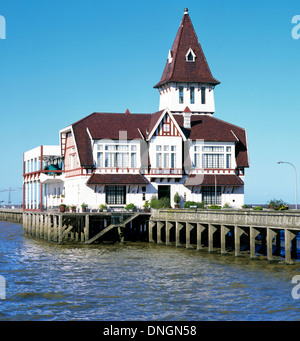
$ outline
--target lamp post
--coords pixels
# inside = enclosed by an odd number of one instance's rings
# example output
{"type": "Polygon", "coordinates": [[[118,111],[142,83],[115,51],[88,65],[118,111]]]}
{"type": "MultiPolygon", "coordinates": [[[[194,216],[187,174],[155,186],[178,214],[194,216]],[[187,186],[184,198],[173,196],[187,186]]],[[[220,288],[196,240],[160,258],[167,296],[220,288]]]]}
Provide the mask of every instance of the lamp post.
{"type": "Polygon", "coordinates": [[[283,163],[291,165],[294,169],[295,173],[295,209],[297,209],[297,174],[296,167],[291,163],[290,162],[278,161],[277,164],[283,164],[283,163]]]}

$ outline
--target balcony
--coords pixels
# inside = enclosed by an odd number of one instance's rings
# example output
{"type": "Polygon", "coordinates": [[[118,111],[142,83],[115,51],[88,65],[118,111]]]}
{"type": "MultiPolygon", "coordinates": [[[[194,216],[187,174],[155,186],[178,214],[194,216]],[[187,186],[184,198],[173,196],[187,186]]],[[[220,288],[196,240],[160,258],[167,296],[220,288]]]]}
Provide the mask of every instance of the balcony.
{"type": "Polygon", "coordinates": [[[183,172],[182,168],[151,168],[149,172],[149,176],[150,175],[153,177],[160,177],[158,178],[167,177],[176,177],[181,178],[183,173],[183,172]]]}
{"type": "Polygon", "coordinates": [[[53,169],[49,170],[42,170],[44,171],[40,173],[40,177],[39,178],[41,183],[45,184],[50,183],[52,183],[63,182],[65,178],[65,175],[63,171],[61,170],[56,170],[53,169]]]}

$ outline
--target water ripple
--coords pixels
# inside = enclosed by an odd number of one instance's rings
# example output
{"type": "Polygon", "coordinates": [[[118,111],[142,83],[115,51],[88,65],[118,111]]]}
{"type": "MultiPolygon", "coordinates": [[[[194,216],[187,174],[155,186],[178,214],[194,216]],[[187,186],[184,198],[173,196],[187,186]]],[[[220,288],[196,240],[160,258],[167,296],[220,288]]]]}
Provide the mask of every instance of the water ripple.
{"type": "Polygon", "coordinates": [[[87,246],[67,245],[59,245],[23,236],[21,226],[13,224],[0,222],[0,274],[6,278],[6,300],[0,300],[0,320],[166,320],[298,320],[300,315],[300,303],[291,297],[291,278],[299,272],[299,266],[286,266],[282,264],[269,264],[264,261],[253,262],[248,259],[231,256],[223,256],[179,248],[154,245],[143,243],[128,243],[124,245],[91,245],[87,246]]]}

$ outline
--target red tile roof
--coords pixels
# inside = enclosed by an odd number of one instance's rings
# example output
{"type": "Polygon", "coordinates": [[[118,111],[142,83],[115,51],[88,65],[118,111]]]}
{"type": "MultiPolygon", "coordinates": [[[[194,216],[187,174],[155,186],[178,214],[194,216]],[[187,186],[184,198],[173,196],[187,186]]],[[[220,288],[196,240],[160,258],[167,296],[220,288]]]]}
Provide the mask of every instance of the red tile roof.
{"type": "MultiPolygon", "coordinates": [[[[215,186],[215,176],[212,174],[206,174],[202,175],[192,174],[193,175],[189,175],[184,184],[186,186],[215,186]]],[[[216,177],[216,182],[217,186],[223,185],[230,186],[242,186],[245,184],[244,183],[237,175],[233,174],[227,174],[223,175],[217,174],[216,177]]]]}
{"type": "Polygon", "coordinates": [[[179,28],[171,50],[172,61],[167,60],[160,82],[153,87],[157,88],[167,82],[190,82],[214,84],[219,84],[220,82],[213,77],[198,39],[191,21],[189,14],[184,14],[179,28]],[[186,61],[186,54],[191,47],[196,56],[195,61],[194,62],[186,61]]]}
{"type": "MultiPolygon", "coordinates": [[[[80,160],[81,166],[87,168],[94,167],[91,137],[94,140],[106,139],[119,140],[119,131],[127,131],[127,140],[147,138],[164,111],[160,111],[153,114],[94,113],[73,124],[72,126],[80,160]]],[[[236,159],[238,167],[249,167],[247,148],[246,131],[242,128],[218,119],[209,115],[191,115],[191,129],[187,129],[183,127],[183,115],[173,114],[174,118],[187,138],[194,140],[201,139],[207,141],[236,142],[236,159]]]]}
{"type": "Polygon", "coordinates": [[[132,185],[147,185],[148,181],[140,174],[122,174],[116,173],[118,174],[92,174],[88,181],[87,182],[88,185],[127,185],[125,184],[132,185]]]}
{"type": "Polygon", "coordinates": [[[183,127],[183,115],[175,114],[173,116],[184,133],[185,133],[186,137],[192,140],[203,139],[204,141],[221,142],[236,142],[236,148],[235,148],[237,167],[249,167],[248,155],[247,150],[247,142],[246,133],[245,129],[216,118],[210,115],[191,115],[191,129],[187,129],[183,127]]]}

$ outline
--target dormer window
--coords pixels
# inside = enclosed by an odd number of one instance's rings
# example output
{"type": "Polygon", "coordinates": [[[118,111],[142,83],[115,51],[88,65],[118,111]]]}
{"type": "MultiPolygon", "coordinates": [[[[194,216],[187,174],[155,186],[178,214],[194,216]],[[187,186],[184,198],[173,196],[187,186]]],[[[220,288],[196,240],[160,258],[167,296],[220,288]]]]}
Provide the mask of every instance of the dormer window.
{"type": "Polygon", "coordinates": [[[196,56],[194,52],[190,47],[186,55],[186,61],[189,62],[195,62],[195,60],[196,56]]]}

